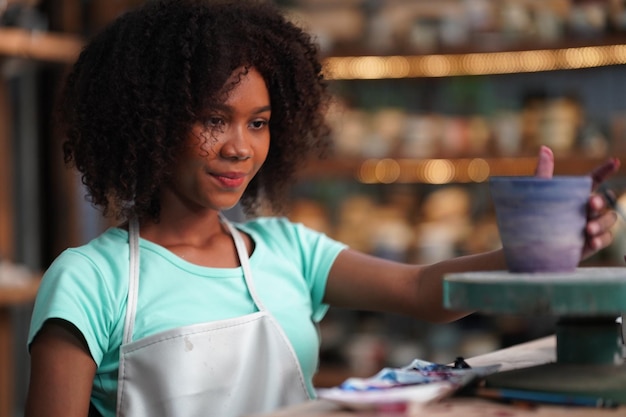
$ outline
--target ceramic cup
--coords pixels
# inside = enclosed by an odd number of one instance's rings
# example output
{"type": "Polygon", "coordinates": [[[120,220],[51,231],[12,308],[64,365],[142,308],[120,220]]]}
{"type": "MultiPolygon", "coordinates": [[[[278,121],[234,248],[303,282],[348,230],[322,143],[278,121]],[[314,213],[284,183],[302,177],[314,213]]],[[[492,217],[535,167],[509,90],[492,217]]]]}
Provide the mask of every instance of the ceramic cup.
{"type": "Polygon", "coordinates": [[[566,272],[575,270],[579,263],[585,239],[584,229],[586,224],[588,200],[591,192],[592,180],[590,176],[556,176],[550,179],[525,176],[519,177],[491,177],[489,181],[490,190],[496,213],[497,222],[508,270],[512,272],[566,272]]]}

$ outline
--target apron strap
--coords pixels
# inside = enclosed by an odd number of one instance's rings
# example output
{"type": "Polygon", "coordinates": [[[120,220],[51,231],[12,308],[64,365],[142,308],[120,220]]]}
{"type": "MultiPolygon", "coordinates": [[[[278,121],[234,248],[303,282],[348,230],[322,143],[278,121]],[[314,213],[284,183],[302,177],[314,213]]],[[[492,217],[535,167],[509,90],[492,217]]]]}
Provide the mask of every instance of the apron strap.
{"type": "Polygon", "coordinates": [[[219,214],[220,220],[227,228],[233,238],[243,272],[244,278],[249,292],[259,311],[267,311],[256,291],[253,280],[247,249],[240,232],[236,229],[228,219],[220,212],[219,214]]]}
{"type": "Polygon", "coordinates": [[[132,342],[138,295],[140,254],[139,253],[139,226],[137,218],[133,217],[129,221],[129,287],[127,299],[126,311],[123,338],[123,345],[132,342]]]}

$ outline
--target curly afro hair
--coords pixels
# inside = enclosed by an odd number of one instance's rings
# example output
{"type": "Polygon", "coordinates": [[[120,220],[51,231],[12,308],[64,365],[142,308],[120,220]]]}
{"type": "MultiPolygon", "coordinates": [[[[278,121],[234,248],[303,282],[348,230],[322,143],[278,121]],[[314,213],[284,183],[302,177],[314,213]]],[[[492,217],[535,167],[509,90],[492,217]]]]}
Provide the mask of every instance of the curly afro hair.
{"type": "Polygon", "coordinates": [[[59,127],[64,138],[63,149],[65,163],[78,169],[87,188],[89,200],[107,215],[123,218],[134,216],[159,220],[160,211],[159,192],[161,186],[169,180],[170,170],[192,126],[199,118],[203,108],[219,101],[230,86],[224,86],[235,69],[253,67],[264,77],[269,91],[272,111],[270,123],[270,149],[266,162],[245,191],[241,203],[246,213],[255,214],[266,201],[273,210],[280,211],[284,205],[287,187],[293,180],[298,166],[313,154],[321,154],[328,147],[329,131],[324,115],[330,98],[320,62],[318,47],[307,33],[284,17],[275,5],[264,1],[180,0],[147,1],[142,7],[124,14],[93,38],[83,50],[68,76],[59,101],[59,127]]]}

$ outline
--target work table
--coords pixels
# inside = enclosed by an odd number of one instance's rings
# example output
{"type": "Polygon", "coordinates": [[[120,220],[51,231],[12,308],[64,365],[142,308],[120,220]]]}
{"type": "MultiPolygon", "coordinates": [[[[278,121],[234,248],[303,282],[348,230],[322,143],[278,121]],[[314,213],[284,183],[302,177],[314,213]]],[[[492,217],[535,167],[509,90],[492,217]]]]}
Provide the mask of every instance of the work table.
{"type": "MultiPolygon", "coordinates": [[[[325,400],[315,400],[299,405],[285,408],[274,413],[263,415],[263,417],[398,417],[402,416],[411,417],[447,417],[451,416],[474,417],[609,417],[626,416],[626,406],[622,405],[618,408],[598,408],[544,405],[528,408],[517,405],[511,405],[483,399],[466,397],[449,397],[438,402],[429,404],[411,406],[407,412],[358,411],[346,409],[332,402],[325,400]]],[[[473,367],[501,364],[500,371],[517,369],[554,362],[556,358],[556,336],[550,336],[467,359],[467,363],[473,367]]]]}

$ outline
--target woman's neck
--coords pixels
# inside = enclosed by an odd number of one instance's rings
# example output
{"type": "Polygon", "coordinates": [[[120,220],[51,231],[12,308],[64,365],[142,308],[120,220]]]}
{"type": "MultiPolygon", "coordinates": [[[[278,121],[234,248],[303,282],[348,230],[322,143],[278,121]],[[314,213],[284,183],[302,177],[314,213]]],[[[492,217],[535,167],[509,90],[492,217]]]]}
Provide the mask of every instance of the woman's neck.
{"type": "MultiPolygon", "coordinates": [[[[203,266],[218,267],[235,267],[240,265],[239,260],[232,237],[226,227],[221,221],[217,210],[203,216],[163,216],[159,222],[147,220],[140,223],[140,233],[141,237],[165,248],[186,261],[203,266]]],[[[245,240],[250,248],[249,240],[246,236],[245,240]]]]}

